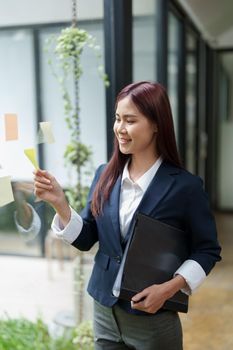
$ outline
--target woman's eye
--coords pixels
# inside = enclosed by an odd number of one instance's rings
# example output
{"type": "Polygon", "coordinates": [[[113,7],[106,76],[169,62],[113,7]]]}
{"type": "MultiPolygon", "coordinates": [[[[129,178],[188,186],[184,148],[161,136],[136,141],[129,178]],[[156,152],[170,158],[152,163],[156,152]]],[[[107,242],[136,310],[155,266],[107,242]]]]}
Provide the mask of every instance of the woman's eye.
{"type": "Polygon", "coordinates": [[[133,124],[135,122],[132,120],[127,120],[128,125],[129,124],[133,124]]]}

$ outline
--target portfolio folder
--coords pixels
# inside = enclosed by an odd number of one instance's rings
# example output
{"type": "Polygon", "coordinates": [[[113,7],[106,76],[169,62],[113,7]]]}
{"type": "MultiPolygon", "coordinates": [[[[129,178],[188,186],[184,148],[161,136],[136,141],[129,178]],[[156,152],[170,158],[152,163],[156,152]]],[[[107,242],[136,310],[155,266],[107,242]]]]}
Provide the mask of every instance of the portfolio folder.
{"type": "MultiPolygon", "coordinates": [[[[134,230],[126,257],[123,273],[120,291],[120,298],[130,301],[134,295],[151,285],[166,282],[172,278],[175,272],[188,257],[189,253],[187,237],[187,233],[181,230],[154,219],[141,213],[137,213],[134,230]]],[[[166,301],[163,308],[180,312],[188,312],[188,296],[180,291],[171,298],[166,301]]]]}

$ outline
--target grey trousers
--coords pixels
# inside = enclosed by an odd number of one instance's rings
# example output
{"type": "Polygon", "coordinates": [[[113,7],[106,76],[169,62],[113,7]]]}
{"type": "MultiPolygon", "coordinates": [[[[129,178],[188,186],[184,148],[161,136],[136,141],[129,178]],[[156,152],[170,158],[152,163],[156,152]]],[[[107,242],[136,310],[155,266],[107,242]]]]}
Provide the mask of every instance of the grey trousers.
{"type": "Polygon", "coordinates": [[[183,350],[182,339],[182,329],[179,317],[177,313],[170,311],[166,311],[153,315],[140,315],[130,314],[126,312],[117,305],[114,305],[112,308],[106,307],[94,301],[94,324],[95,346],[95,350],[127,350],[131,349],[138,350],[183,350]]]}

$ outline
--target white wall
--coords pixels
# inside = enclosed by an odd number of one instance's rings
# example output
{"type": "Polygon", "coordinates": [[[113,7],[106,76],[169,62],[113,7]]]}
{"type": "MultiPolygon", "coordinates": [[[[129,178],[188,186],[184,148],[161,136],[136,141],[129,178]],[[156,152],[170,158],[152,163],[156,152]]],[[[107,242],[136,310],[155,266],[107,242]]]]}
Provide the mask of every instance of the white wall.
{"type": "MultiPolygon", "coordinates": [[[[33,24],[70,21],[72,16],[72,0],[4,0],[0,0],[0,27],[9,26],[33,24]]],[[[78,0],[77,5],[78,19],[82,20],[87,19],[103,18],[103,0],[78,0]]]]}
{"type": "Polygon", "coordinates": [[[229,30],[225,32],[220,36],[217,39],[217,46],[220,48],[228,47],[232,47],[233,45],[233,28],[230,28],[229,30]]]}
{"type": "Polygon", "coordinates": [[[155,8],[156,0],[143,0],[145,1],[139,0],[133,0],[132,7],[133,5],[133,15],[137,16],[138,15],[142,16],[149,15],[153,14],[155,10],[155,8]]]}
{"type": "MultiPolygon", "coordinates": [[[[31,24],[62,22],[71,20],[72,14],[72,0],[0,0],[0,27],[31,24]]],[[[78,18],[79,20],[103,18],[103,4],[104,0],[77,0],[77,6],[78,18]]],[[[145,15],[152,14],[154,11],[156,0],[133,0],[133,11],[134,15],[145,15]]]]}

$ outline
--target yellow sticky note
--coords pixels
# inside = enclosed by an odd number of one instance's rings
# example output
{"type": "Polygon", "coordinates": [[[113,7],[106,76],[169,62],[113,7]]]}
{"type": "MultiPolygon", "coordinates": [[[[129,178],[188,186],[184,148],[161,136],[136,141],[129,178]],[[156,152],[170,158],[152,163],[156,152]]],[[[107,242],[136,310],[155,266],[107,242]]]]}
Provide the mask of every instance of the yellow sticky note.
{"type": "Polygon", "coordinates": [[[0,206],[3,206],[14,201],[14,198],[11,184],[11,180],[10,176],[2,176],[4,177],[0,177],[0,206]]]}
{"type": "Polygon", "coordinates": [[[25,154],[31,162],[36,169],[40,168],[39,167],[37,160],[36,154],[36,150],[33,148],[29,148],[31,149],[25,149],[24,152],[25,154]]]}
{"type": "Polygon", "coordinates": [[[17,140],[18,138],[18,128],[17,115],[15,114],[6,114],[4,115],[5,119],[5,137],[6,141],[17,140]]]}
{"type": "Polygon", "coordinates": [[[38,135],[38,143],[54,143],[55,141],[52,130],[52,127],[51,122],[40,122],[40,129],[38,135]]]}

